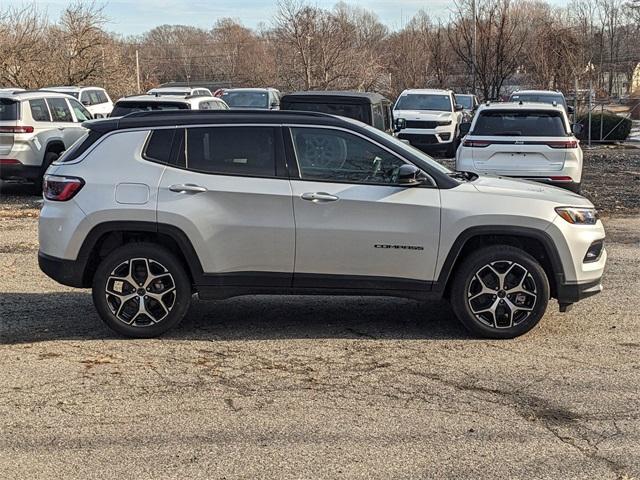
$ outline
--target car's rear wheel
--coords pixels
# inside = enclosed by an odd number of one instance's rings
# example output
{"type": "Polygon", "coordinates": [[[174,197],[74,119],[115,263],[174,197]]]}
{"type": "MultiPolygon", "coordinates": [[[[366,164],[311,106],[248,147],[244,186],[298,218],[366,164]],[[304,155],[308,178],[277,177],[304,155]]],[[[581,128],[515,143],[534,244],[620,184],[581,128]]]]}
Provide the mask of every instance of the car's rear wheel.
{"type": "Polygon", "coordinates": [[[93,281],[93,301],[100,316],[109,327],[122,335],[139,338],[148,338],[157,336],[178,325],[187,313],[192,295],[191,283],[183,265],[173,254],[163,247],[150,243],[130,243],[118,248],[105,257],[98,266],[93,281]]]}
{"type": "Polygon", "coordinates": [[[45,154],[41,168],[39,169],[38,176],[33,180],[32,193],[35,195],[42,195],[43,179],[45,173],[49,166],[55,161],[59,158],[59,154],[50,151],[45,154]]]}
{"type": "Polygon", "coordinates": [[[505,245],[496,245],[491,247],[486,247],[466,258],[456,271],[451,290],[451,301],[453,310],[458,318],[468,330],[479,336],[489,338],[514,338],[527,332],[537,325],[546,311],[550,291],[548,279],[543,268],[532,256],[520,249],[505,245]]]}

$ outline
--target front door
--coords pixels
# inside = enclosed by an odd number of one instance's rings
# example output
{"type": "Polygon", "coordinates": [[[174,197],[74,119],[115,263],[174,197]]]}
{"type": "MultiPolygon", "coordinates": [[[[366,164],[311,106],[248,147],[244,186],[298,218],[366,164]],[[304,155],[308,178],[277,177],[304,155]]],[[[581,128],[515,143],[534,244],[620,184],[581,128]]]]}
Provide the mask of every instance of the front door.
{"type": "Polygon", "coordinates": [[[399,186],[396,180],[398,168],[407,162],[380,145],[362,136],[341,129],[300,126],[289,128],[300,177],[291,181],[296,229],[296,254],[293,286],[302,287],[402,290],[428,290],[434,280],[440,227],[440,201],[439,190],[431,185],[413,187],[399,186]]]}

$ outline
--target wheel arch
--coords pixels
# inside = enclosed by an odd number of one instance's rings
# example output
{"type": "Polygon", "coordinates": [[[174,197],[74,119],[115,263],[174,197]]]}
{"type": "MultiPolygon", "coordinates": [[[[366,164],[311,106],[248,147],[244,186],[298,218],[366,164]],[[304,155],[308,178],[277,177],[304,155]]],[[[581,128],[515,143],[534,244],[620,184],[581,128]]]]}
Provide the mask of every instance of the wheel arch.
{"type": "Polygon", "coordinates": [[[139,242],[151,242],[163,246],[176,255],[183,264],[192,283],[196,284],[203,274],[202,266],[193,246],[185,233],[178,228],[172,225],[140,221],[116,221],[99,224],[92,229],[84,240],[77,257],[78,266],[81,274],[79,280],[80,286],[86,288],[90,287],[96,270],[101,259],[117,248],[128,243],[139,242]]]}
{"type": "Polygon", "coordinates": [[[455,273],[460,264],[470,255],[480,247],[491,245],[510,245],[521,249],[530,254],[540,263],[548,277],[552,297],[556,297],[559,286],[564,283],[565,275],[564,268],[559,254],[550,235],[543,231],[533,228],[496,225],[498,226],[481,226],[471,227],[464,231],[457,237],[447,255],[432,291],[444,296],[448,296],[455,273]]]}
{"type": "Polygon", "coordinates": [[[63,141],[60,139],[52,139],[47,142],[45,149],[45,154],[49,152],[51,152],[55,153],[59,155],[64,151],[65,151],[67,147],[65,146],[63,141]]]}

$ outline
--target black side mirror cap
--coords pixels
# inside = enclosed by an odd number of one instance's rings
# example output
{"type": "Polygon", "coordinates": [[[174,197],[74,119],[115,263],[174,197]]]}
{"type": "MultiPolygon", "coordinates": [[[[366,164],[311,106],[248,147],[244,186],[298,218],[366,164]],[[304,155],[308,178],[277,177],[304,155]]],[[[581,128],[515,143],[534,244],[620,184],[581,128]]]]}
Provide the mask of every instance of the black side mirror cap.
{"type": "Polygon", "coordinates": [[[456,111],[461,111],[465,108],[463,106],[459,104],[455,104],[454,109],[456,111]]]}
{"type": "Polygon", "coordinates": [[[459,130],[460,136],[463,136],[468,134],[470,130],[471,124],[471,122],[464,122],[460,124],[459,130]]]}
{"type": "Polygon", "coordinates": [[[575,111],[574,107],[572,106],[567,106],[567,113],[569,114],[573,114],[575,111]]]}
{"type": "Polygon", "coordinates": [[[427,180],[427,176],[422,170],[415,166],[410,164],[405,164],[400,166],[398,171],[397,178],[397,184],[405,186],[415,186],[423,184],[427,180]]]}

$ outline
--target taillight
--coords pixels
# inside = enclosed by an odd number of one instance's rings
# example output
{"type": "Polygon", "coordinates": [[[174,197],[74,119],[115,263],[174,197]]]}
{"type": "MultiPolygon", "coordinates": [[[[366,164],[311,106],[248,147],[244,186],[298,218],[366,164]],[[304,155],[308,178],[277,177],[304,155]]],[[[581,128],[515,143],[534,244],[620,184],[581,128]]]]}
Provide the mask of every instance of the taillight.
{"type": "Polygon", "coordinates": [[[0,126],[0,133],[11,133],[15,134],[28,133],[33,133],[34,131],[34,127],[32,126],[0,126]]]}
{"type": "Polygon", "coordinates": [[[43,189],[44,197],[49,200],[56,201],[67,201],[74,197],[78,193],[85,183],[83,179],[76,177],[71,177],[52,175],[44,175],[43,189]]]}
{"type": "Polygon", "coordinates": [[[15,159],[6,158],[4,159],[0,159],[0,165],[17,165],[22,163],[19,160],[15,159]]]}
{"type": "Polygon", "coordinates": [[[478,140],[474,140],[468,139],[463,142],[463,146],[468,147],[475,147],[479,148],[486,147],[492,143],[490,141],[478,140]]]}
{"type": "Polygon", "coordinates": [[[570,140],[566,141],[556,141],[546,142],[546,146],[547,145],[552,148],[561,149],[566,149],[577,148],[578,144],[579,143],[575,140],[570,140]]]}

